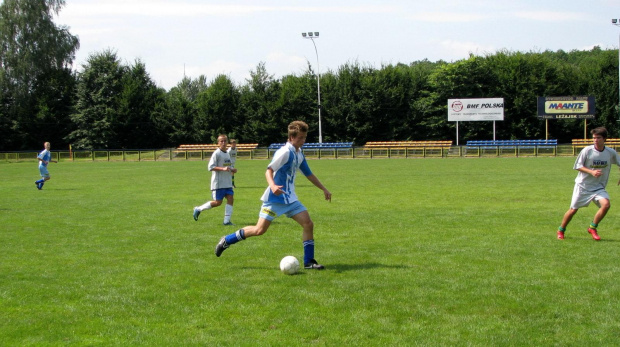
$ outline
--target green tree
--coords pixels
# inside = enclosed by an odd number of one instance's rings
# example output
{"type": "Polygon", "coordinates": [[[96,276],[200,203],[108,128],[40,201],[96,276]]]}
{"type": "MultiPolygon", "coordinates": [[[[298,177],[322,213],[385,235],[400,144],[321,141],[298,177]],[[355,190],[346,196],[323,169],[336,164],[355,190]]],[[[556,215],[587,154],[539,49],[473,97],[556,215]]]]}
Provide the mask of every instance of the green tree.
{"type": "Polygon", "coordinates": [[[240,91],[240,104],[239,108],[241,117],[245,120],[242,128],[242,132],[246,141],[259,143],[266,146],[274,142],[281,142],[286,139],[286,127],[291,116],[284,116],[282,113],[278,112],[277,103],[280,91],[280,84],[267,71],[264,62],[260,62],[255,70],[250,71],[250,79],[247,79],[247,84],[242,87],[240,91]]]}
{"type": "Polygon", "coordinates": [[[127,68],[121,64],[115,52],[106,50],[100,53],[91,54],[83,68],[83,72],[78,76],[76,113],[72,114],[71,118],[77,128],[67,137],[73,144],[74,148],[96,149],[113,148],[120,148],[122,145],[118,137],[119,125],[122,119],[122,113],[120,112],[121,98],[123,91],[123,83],[127,68]]]}
{"type": "Polygon", "coordinates": [[[118,148],[159,148],[164,147],[168,144],[165,134],[161,133],[157,123],[161,121],[165,105],[165,91],[157,87],[148,74],[145,65],[139,60],[125,71],[122,82],[122,91],[119,102],[119,118],[115,128],[118,148]]]}
{"type": "Polygon", "coordinates": [[[219,134],[223,133],[227,134],[229,138],[234,138],[238,137],[238,126],[243,125],[237,119],[239,99],[239,92],[229,76],[223,75],[218,75],[203,92],[198,95],[197,100],[197,117],[195,124],[198,131],[198,141],[204,143],[215,143],[219,134]]]}
{"type": "Polygon", "coordinates": [[[191,143],[198,143],[202,142],[200,123],[198,116],[198,111],[197,100],[200,94],[204,92],[207,88],[206,76],[201,75],[198,79],[193,79],[186,77],[168,92],[166,97],[167,103],[166,109],[168,113],[166,117],[169,129],[171,129],[169,137],[171,144],[176,145],[191,143]]]}
{"type": "Polygon", "coordinates": [[[79,47],[78,37],[71,35],[67,26],[56,26],[53,21],[53,16],[58,13],[65,4],[65,0],[5,0],[0,6],[0,88],[3,94],[0,115],[0,125],[9,127],[10,131],[0,138],[0,149],[14,149],[38,147],[41,141],[48,140],[58,143],[62,139],[62,135],[53,137],[54,133],[62,131],[69,112],[70,99],[74,82],[70,67],[75,57],[75,53],[79,47]]]}

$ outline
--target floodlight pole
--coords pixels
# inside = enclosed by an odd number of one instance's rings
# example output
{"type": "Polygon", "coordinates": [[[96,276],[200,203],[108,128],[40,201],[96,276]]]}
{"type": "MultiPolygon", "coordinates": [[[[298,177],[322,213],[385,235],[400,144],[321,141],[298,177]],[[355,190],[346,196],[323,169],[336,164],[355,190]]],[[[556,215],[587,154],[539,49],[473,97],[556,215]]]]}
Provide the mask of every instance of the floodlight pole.
{"type": "Polygon", "coordinates": [[[318,113],[319,135],[319,143],[322,143],[322,135],[321,112],[321,108],[320,85],[320,71],[319,58],[318,51],[314,39],[319,37],[319,32],[310,32],[306,33],[302,33],[302,37],[311,40],[314,46],[317,60],[317,83],[318,105],[318,113]]]}
{"type": "MultiPolygon", "coordinates": [[[[619,62],[619,87],[618,91],[619,95],[619,103],[617,107],[616,107],[618,114],[618,122],[620,122],[620,33],[619,35],[619,46],[618,50],[619,62]]],[[[612,25],[619,27],[620,27],[620,19],[612,19],[612,25]]]]}

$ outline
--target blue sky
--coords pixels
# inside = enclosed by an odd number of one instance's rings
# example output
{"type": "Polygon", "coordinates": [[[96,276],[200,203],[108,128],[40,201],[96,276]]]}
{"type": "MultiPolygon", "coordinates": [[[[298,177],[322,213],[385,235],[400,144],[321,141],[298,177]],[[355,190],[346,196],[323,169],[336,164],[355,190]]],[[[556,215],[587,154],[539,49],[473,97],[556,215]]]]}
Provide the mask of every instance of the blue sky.
{"type": "Polygon", "coordinates": [[[512,51],[577,50],[589,49],[597,45],[604,49],[618,49],[620,28],[611,24],[611,18],[620,18],[620,2],[616,0],[563,1],[433,0],[429,1],[399,0],[368,1],[364,0],[316,0],[312,1],[282,0],[228,0],[224,1],[194,0],[68,0],[55,21],[59,25],[68,25],[72,34],[80,38],[81,47],[76,56],[75,67],[79,71],[89,55],[108,49],[114,50],[120,59],[129,64],[140,58],[153,79],[159,86],[169,89],[177,84],[185,75],[192,78],[205,75],[209,81],[219,74],[226,74],[241,85],[260,62],[264,62],[268,72],[278,78],[287,74],[301,74],[306,70],[308,61],[315,69],[317,62],[314,46],[310,40],[302,38],[301,32],[317,31],[321,34],[316,41],[321,72],[334,71],[346,63],[357,63],[378,68],[385,64],[408,63],[422,59],[452,61],[464,59],[470,54],[483,55],[505,49],[512,51]]]}

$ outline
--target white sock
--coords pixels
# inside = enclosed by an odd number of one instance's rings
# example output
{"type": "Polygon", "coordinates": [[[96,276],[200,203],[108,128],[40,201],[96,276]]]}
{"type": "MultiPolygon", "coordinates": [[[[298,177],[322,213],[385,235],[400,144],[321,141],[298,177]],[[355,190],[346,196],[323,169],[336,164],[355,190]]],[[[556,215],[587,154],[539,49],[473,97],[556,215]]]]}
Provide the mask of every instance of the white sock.
{"type": "Polygon", "coordinates": [[[226,204],[225,209],[224,223],[228,223],[231,221],[231,217],[233,212],[233,205],[226,204]]]}
{"type": "Polygon", "coordinates": [[[197,207],[198,210],[201,211],[207,210],[212,208],[211,203],[210,201],[202,205],[197,207]]]}

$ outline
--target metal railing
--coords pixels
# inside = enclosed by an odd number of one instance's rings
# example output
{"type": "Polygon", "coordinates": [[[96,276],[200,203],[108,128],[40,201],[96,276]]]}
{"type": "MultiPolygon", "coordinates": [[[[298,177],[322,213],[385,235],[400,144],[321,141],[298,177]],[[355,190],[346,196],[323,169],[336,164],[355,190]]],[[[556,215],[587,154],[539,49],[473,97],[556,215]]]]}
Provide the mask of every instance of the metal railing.
{"type": "MultiPolygon", "coordinates": [[[[517,146],[513,147],[491,146],[454,146],[443,148],[433,147],[387,148],[366,148],[362,146],[347,148],[312,148],[304,149],[304,153],[308,159],[371,158],[439,158],[462,157],[493,157],[576,156],[581,148],[568,144],[554,146],[517,146]]],[[[208,150],[150,149],[137,149],[135,150],[88,150],[66,151],[52,151],[52,159],[63,162],[80,161],[169,161],[192,160],[209,160],[212,152],[208,150]]],[[[20,151],[18,152],[0,152],[0,161],[7,162],[36,161],[38,151],[20,151]]],[[[267,147],[261,147],[250,150],[238,150],[237,159],[270,159],[274,152],[267,147]]]]}

